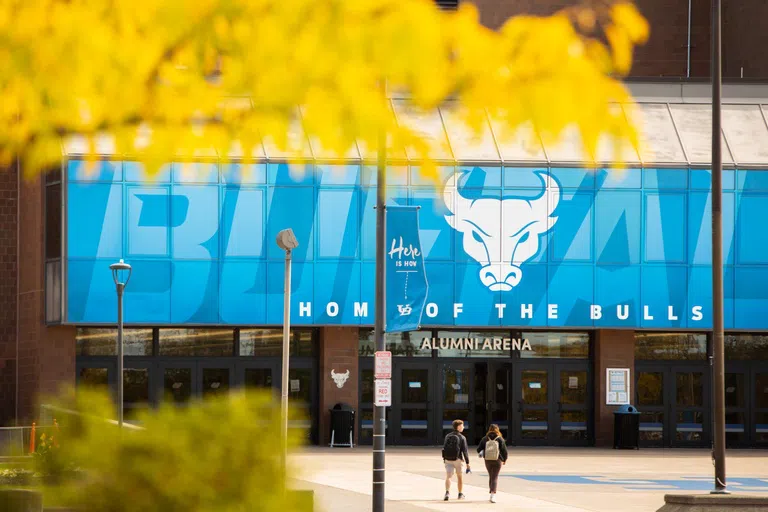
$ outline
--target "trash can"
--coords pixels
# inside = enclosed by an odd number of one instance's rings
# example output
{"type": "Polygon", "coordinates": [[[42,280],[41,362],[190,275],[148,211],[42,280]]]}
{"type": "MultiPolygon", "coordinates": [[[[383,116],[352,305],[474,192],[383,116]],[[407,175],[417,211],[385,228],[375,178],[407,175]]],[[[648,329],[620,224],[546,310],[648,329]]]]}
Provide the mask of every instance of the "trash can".
{"type": "Polygon", "coordinates": [[[347,404],[338,403],[330,410],[331,428],[331,438],[330,447],[338,446],[353,447],[353,437],[355,421],[355,411],[347,404]]]}
{"type": "Polygon", "coordinates": [[[640,413],[633,405],[623,405],[614,412],[614,449],[639,449],[639,427],[640,413]]]}

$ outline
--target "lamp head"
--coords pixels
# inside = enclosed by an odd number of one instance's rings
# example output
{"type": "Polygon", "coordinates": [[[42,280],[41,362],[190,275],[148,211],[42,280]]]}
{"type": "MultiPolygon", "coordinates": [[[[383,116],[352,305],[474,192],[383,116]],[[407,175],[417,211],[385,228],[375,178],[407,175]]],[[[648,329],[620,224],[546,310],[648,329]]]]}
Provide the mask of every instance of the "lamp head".
{"type": "Polygon", "coordinates": [[[129,280],[131,275],[131,267],[129,264],[125,263],[123,259],[120,259],[118,263],[111,264],[110,268],[112,272],[113,279],[116,285],[121,285],[125,286],[129,280]]]}
{"type": "Polygon", "coordinates": [[[299,246],[298,242],[296,238],[292,229],[288,228],[280,231],[276,238],[277,245],[284,251],[291,251],[299,246]]]}

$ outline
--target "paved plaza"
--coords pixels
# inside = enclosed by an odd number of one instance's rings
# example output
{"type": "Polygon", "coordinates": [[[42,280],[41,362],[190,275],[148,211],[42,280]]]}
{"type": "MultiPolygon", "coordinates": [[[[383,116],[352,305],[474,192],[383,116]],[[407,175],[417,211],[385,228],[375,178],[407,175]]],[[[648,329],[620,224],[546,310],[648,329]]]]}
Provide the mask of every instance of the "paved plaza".
{"type": "MultiPolygon", "coordinates": [[[[466,501],[456,501],[456,483],[452,487],[451,500],[443,503],[444,477],[439,448],[398,448],[387,449],[387,512],[398,512],[487,510],[490,506],[502,510],[549,512],[643,512],[654,511],[663,505],[663,496],[668,493],[706,493],[711,489],[713,469],[709,450],[659,450],[621,451],[604,449],[532,448],[510,448],[510,459],[502,471],[496,505],[488,502],[487,473],[481,460],[472,452],[473,472],[465,477],[466,501]]],[[[341,449],[309,448],[292,458],[300,474],[294,486],[315,491],[317,511],[338,512],[359,512],[371,510],[371,448],[341,449]]],[[[733,492],[768,496],[768,450],[729,450],[727,464],[729,489],[733,492]]]]}

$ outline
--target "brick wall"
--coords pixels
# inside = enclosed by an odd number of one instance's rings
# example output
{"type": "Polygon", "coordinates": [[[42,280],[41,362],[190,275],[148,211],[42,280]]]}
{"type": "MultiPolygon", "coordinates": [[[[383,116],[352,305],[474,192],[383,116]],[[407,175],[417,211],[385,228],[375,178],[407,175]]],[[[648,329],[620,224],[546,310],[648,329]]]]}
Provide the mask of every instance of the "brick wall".
{"type": "Polygon", "coordinates": [[[16,258],[17,244],[17,178],[16,165],[8,168],[0,168],[0,425],[12,425],[14,421],[16,404],[16,316],[17,311],[16,288],[17,262],[16,258]]]}
{"type": "MultiPolygon", "coordinates": [[[[595,419],[594,423],[595,431],[595,446],[613,447],[613,411],[618,407],[605,405],[607,391],[606,372],[607,368],[630,368],[630,388],[634,389],[634,331],[628,330],[620,330],[598,329],[595,333],[594,367],[595,375],[594,379],[595,419]]],[[[632,396],[629,401],[634,401],[632,396]]]]}
{"type": "MultiPolygon", "coordinates": [[[[319,445],[327,445],[330,441],[330,410],[336,403],[344,403],[350,405],[353,409],[358,410],[358,329],[353,327],[325,327],[321,329],[320,342],[320,359],[319,363],[320,381],[319,414],[319,445]],[[331,376],[332,370],[338,373],[344,373],[349,369],[350,375],[342,388],[338,388],[331,376]]],[[[355,425],[355,438],[357,441],[357,425],[355,425]]]]}

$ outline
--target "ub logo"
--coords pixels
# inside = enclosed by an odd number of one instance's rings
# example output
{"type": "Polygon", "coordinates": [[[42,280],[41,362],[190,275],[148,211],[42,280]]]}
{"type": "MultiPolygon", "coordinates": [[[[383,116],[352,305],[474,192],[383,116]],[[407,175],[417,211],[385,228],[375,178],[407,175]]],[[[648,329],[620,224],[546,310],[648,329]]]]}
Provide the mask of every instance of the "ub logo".
{"type": "Polygon", "coordinates": [[[412,307],[408,304],[406,305],[398,305],[398,311],[401,317],[402,316],[407,316],[411,314],[412,312],[412,307]]]}
{"type": "Polygon", "coordinates": [[[341,389],[344,385],[348,379],[350,375],[350,371],[348,370],[344,373],[336,373],[332,368],[331,376],[337,387],[341,389]]]}
{"type": "Polygon", "coordinates": [[[545,172],[535,172],[544,185],[540,197],[530,199],[510,198],[482,198],[473,200],[463,197],[458,191],[458,182],[465,172],[456,172],[446,183],[443,195],[444,202],[451,214],[445,216],[448,222],[454,221],[453,228],[463,234],[463,248],[467,255],[480,264],[479,277],[483,285],[492,291],[510,291],[519,284],[523,276],[522,265],[539,252],[540,237],[552,229],[557,220],[553,214],[559,202],[561,193],[558,182],[545,172]],[[455,205],[450,187],[456,186],[456,200],[455,205]]]}

